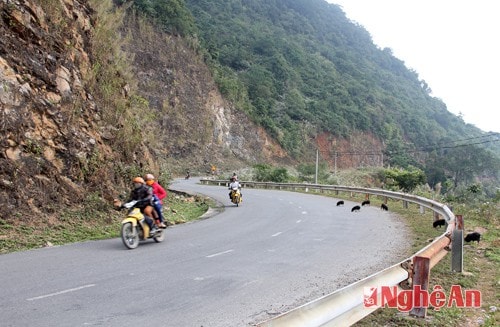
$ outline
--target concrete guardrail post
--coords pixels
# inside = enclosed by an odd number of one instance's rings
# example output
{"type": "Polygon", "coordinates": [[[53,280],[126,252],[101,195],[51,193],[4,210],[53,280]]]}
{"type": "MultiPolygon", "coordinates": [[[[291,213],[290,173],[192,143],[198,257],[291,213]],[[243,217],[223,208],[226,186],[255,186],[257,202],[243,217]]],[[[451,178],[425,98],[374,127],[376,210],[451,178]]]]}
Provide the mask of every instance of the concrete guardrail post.
{"type": "Polygon", "coordinates": [[[463,215],[455,215],[456,223],[456,227],[453,231],[452,237],[451,260],[451,268],[452,272],[463,272],[463,215]]]}

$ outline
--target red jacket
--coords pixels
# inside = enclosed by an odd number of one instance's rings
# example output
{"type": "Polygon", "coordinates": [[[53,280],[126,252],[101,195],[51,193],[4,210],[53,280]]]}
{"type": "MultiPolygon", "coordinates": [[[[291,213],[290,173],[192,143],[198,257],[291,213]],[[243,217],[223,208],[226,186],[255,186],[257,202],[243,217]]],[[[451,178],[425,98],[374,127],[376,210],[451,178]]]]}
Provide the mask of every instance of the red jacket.
{"type": "Polygon", "coordinates": [[[165,189],[159,184],[155,181],[151,186],[152,186],[154,195],[156,195],[159,199],[161,204],[163,204],[162,201],[166,196],[167,198],[167,193],[165,189]]]}

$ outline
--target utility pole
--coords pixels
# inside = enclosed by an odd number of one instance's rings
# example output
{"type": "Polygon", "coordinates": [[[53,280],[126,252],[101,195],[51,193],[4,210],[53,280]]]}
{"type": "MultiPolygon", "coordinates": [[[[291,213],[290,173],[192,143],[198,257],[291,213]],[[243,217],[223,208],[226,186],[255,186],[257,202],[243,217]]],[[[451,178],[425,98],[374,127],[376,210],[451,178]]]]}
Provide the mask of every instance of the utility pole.
{"type": "Polygon", "coordinates": [[[315,184],[319,183],[318,182],[318,171],[319,155],[319,151],[317,148],[316,155],[316,161],[315,178],[315,184]]]}
{"type": "Polygon", "coordinates": [[[337,175],[337,151],[335,151],[334,158],[334,174],[337,175]]]}

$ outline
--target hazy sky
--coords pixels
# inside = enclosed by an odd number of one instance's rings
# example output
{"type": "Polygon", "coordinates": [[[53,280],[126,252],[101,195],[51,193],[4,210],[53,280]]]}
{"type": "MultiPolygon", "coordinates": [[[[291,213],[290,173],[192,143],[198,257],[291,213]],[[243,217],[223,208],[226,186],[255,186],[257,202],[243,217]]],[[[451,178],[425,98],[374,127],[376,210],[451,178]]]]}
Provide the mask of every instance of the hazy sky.
{"type": "Polygon", "coordinates": [[[372,36],[374,43],[381,48],[391,48],[394,56],[405,62],[406,66],[417,72],[420,80],[425,80],[433,92],[432,95],[440,99],[446,104],[449,111],[455,114],[462,113],[464,121],[486,131],[500,132],[500,17],[500,1],[491,0],[328,0],[326,1],[340,5],[348,18],[362,25],[372,36]]]}

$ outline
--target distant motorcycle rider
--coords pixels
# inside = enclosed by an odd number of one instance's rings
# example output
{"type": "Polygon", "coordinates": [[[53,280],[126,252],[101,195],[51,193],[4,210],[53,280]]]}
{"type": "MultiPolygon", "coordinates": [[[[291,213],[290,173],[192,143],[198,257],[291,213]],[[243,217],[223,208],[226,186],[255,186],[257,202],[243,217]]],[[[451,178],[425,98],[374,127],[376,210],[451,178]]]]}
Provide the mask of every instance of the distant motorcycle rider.
{"type": "Polygon", "coordinates": [[[129,202],[134,200],[138,201],[135,206],[141,210],[145,217],[145,220],[152,232],[156,231],[158,227],[154,224],[155,220],[156,214],[155,210],[153,206],[153,188],[147,185],[142,177],[136,177],[132,180],[134,187],[130,194],[129,202]]]}
{"type": "MultiPolygon", "coordinates": [[[[238,182],[237,177],[233,176],[232,178],[231,176],[231,182],[229,186],[229,191],[230,189],[229,195],[229,197],[232,201],[232,195],[233,189],[241,189],[241,184],[238,182]]],[[[240,194],[241,196],[241,191],[240,194]]]]}

